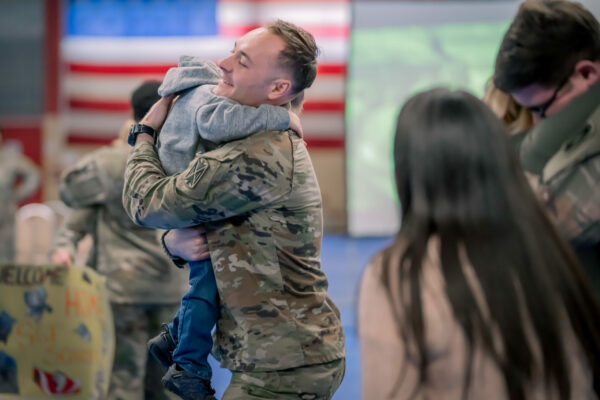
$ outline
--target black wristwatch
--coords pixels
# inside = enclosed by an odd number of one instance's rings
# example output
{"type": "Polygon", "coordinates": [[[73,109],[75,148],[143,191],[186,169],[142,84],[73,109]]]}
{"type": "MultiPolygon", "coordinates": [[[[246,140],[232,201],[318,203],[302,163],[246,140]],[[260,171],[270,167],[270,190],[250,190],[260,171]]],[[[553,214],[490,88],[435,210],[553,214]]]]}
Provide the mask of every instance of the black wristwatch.
{"type": "Polygon", "coordinates": [[[153,139],[154,144],[156,144],[157,138],[157,134],[155,130],[151,127],[147,125],[141,124],[135,124],[130,127],[128,138],[128,145],[135,146],[137,136],[141,133],[145,133],[151,135],[153,139]]]}

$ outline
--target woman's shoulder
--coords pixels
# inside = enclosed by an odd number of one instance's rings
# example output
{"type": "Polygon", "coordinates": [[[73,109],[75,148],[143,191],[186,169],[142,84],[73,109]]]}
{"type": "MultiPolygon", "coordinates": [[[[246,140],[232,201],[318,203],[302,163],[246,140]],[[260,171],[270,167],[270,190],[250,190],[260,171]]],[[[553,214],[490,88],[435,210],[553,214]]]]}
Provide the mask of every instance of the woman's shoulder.
{"type": "Polygon", "coordinates": [[[384,280],[389,278],[385,277],[387,271],[390,271],[391,267],[393,267],[388,264],[398,259],[401,255],[397,248],[397,244],[395,243],[379,251],[374,255],[371,258],[363,271],[361,282],[361,295],[363,292],[363,288],[378,290],[382,289],[384,285],[384,280]]]}
{"type": "Polygon", "coordinates": [[[374,338],[380,343],[396,343],[399,339],[396,334],[394,309],[392,303],[390,294],[390,288],[386,287],[386,282],[390,282],[386,272],[390,270],[386,264],[388,258],[386,254],[389,248],[380,251],[372,257],[363,272],[360,284],[358,300],[358,331],[363,340],[370,338],[374,338]]]}

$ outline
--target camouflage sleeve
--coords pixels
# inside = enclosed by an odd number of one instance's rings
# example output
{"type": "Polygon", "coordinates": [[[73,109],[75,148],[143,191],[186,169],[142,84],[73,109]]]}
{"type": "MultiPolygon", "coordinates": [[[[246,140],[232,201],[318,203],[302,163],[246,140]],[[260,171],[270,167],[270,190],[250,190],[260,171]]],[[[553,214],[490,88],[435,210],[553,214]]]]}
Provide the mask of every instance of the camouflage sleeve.
{"type": "Polygon", "coordinates": [[[35,192],[39,185],[39,173],[37,167],[26,157],[23,156],[18,158],[17,173],[21,177],[22,181],[16,189],[16,197],[19,202],[31,196],[35,192]]]}
{"type": "Polygon", "coordinates": [[[163,170],[154,147],[148,143],[137,145],[131,154],[127,164],[123,197],[124,207],[131,218],[139,225],[165,229],[183,228],[244,214],[272,203],[291,191],[292,185],[291,144],[287,135],[281,134],[287,141],[287,150],[277,146],[260,134],[243,141],[231,142],[218,149],[197,156],[182,173],[167,177],[163,170]],[[243,144],[243,151],[239,148],[243,144]]]}
{"type": "Polygon", "coordinates": [[[53,249],[55,250],[60,248],[65,249],[69,252],[71,259],[74,259],[77,251],[78,244],[86,234],[95,232],[96,209],[89,206],[88,208],[76,209],[72,211],[72,212],[57,231],[54,238],[53,249]]]}
{"type": "Polygon", "coordinates": [[[61,200],[70,207],[75,208],[85,207],[97,204],[105,203],[108,193],[105,189],[106,181],[103,177],[102,168],[99,166],[96,154],[92,153],[84,157],[71,167],[67,168],[62,174],[59,186],[59,192],[61,200]]]}

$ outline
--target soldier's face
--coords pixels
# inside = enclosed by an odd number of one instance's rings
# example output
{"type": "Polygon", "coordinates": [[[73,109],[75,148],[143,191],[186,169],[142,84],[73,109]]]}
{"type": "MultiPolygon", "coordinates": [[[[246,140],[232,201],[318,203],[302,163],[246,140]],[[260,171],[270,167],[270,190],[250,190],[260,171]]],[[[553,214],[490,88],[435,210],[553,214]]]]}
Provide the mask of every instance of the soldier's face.
{"type": "Polygon", "coordinates": [[[285,47],[285,43],[282,39],[263,28],[260,28],[250,32],[237,40],[231,54],[217,62],[222,72],[222,76],[213,94],[226,97],[245,105],[257,106],[263,104],[281,105],[289,101],[288,95],[291,90],[291,81],[289,77],[289,73],[279,66],[278,55],[285,47]]]}

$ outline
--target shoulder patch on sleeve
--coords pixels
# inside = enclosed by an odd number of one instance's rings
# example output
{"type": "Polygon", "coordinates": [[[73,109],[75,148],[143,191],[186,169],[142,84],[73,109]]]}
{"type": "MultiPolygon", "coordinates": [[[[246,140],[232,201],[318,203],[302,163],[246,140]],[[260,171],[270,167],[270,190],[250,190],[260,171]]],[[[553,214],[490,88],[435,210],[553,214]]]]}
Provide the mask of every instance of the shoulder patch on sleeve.
{"type": "Polygon", "coordinates": [[[198,183],[204,174],[208,170],[209,166],[207,159],[202,158],[198,158],[193,165],[189,170],[186,176],[186,185],[190,188],[194,188],[198,183]]]}

